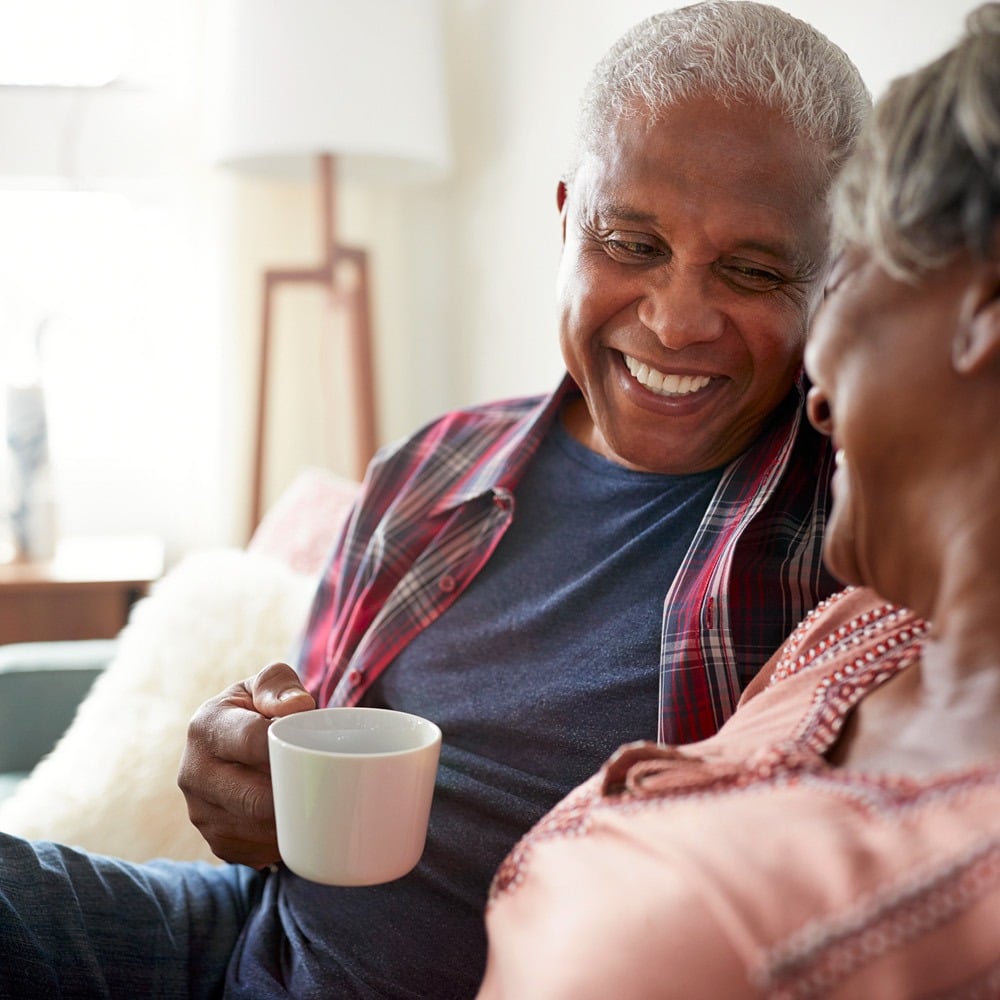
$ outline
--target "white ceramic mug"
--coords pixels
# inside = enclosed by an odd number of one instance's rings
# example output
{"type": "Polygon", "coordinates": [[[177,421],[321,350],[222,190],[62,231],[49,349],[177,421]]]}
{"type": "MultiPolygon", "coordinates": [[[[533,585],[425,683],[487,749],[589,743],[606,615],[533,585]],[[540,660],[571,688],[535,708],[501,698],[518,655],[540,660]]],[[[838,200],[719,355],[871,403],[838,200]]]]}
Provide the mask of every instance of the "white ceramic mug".
{"type": "Polygon", "coordinates": [[[433,723],[416,715],[375,708],[328,708],[299,713],[274,720],[269,728],[269,751],[279,851],[286,866],[304,878],[331,885],[369,885],[397,879],[414,868],[423,851],[440,750],[441,730],[433,723]]]}

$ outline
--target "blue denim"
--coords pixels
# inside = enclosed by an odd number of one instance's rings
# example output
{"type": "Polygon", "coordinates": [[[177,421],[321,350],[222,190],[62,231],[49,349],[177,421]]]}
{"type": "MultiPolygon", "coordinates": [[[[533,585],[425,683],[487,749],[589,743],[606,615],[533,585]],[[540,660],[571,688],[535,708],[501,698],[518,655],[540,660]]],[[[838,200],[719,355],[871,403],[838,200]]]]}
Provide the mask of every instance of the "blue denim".
{"type": "Polygon", "coordinates": [[[165,861],[134,864],[46,842],[29,842],[0,833],[0,998],[15,1000],[67,998],[157,998],[161,1000],[221,997],[228,962],[251,907],[259,897],[266,876],[241,866],[165,861]]]}

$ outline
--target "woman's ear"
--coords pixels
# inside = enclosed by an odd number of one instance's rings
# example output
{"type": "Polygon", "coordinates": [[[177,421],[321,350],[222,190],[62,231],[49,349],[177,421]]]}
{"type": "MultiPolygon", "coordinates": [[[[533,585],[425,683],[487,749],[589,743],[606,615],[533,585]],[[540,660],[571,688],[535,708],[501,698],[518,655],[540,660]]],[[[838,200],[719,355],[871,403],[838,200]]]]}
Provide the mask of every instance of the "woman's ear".
{"type": "Polygon", "coordinates": [[[970,291],[973,297],[971,307],[962,324],[955,334],[952,345],[952,361],[955,371],[960,374],[973,374],[1000,359],[1000,258],[980,264],[976,280],[970,291]]]}
{"type": "Polygon", "coordinates": [[[568,192],[567,183],[563,180],[559,180],[557,188],[557,207],[560,214],[561,224],[562,242],[565,243],[568,192]]]}

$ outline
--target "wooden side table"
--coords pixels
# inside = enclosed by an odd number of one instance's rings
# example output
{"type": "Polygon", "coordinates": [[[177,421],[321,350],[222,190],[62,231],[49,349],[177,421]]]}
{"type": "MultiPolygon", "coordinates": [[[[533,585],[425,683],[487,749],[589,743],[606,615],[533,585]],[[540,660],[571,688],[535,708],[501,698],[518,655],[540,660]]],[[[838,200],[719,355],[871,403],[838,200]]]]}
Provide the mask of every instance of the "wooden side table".
{"type": "Polygon", "coordinates": [[[150,584],[163,574],[164,548],[161,540],[148,536],[127,537],[69,538],[60,540],[54,558],[42,561],[17,561],[0,564],[0,643],[101,638],[114,638],[125,624],[132,604],[147,593],[150,584]]]}

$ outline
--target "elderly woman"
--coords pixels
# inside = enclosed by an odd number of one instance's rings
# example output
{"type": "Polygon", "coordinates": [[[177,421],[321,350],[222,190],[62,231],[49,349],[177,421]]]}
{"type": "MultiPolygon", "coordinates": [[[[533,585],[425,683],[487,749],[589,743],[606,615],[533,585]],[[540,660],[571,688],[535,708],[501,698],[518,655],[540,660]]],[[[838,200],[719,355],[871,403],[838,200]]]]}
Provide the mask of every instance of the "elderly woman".
{"type": "Polygon", "coordinates": [[[839,183],[834,221],[843,245],[807,350],[811,420],[834,439],[839,461],[825,552],[829,567],[850,587],[809,616],[753,684],[734,717],[714,738],[680,749],[632,743],[552,812],[520,843],[496,876],[487,918],[491,952],[482,997],[534,998],[1000,996],[1000,3],[971,14],[963,41],[938,61],[892,85],[839,183]]]}

